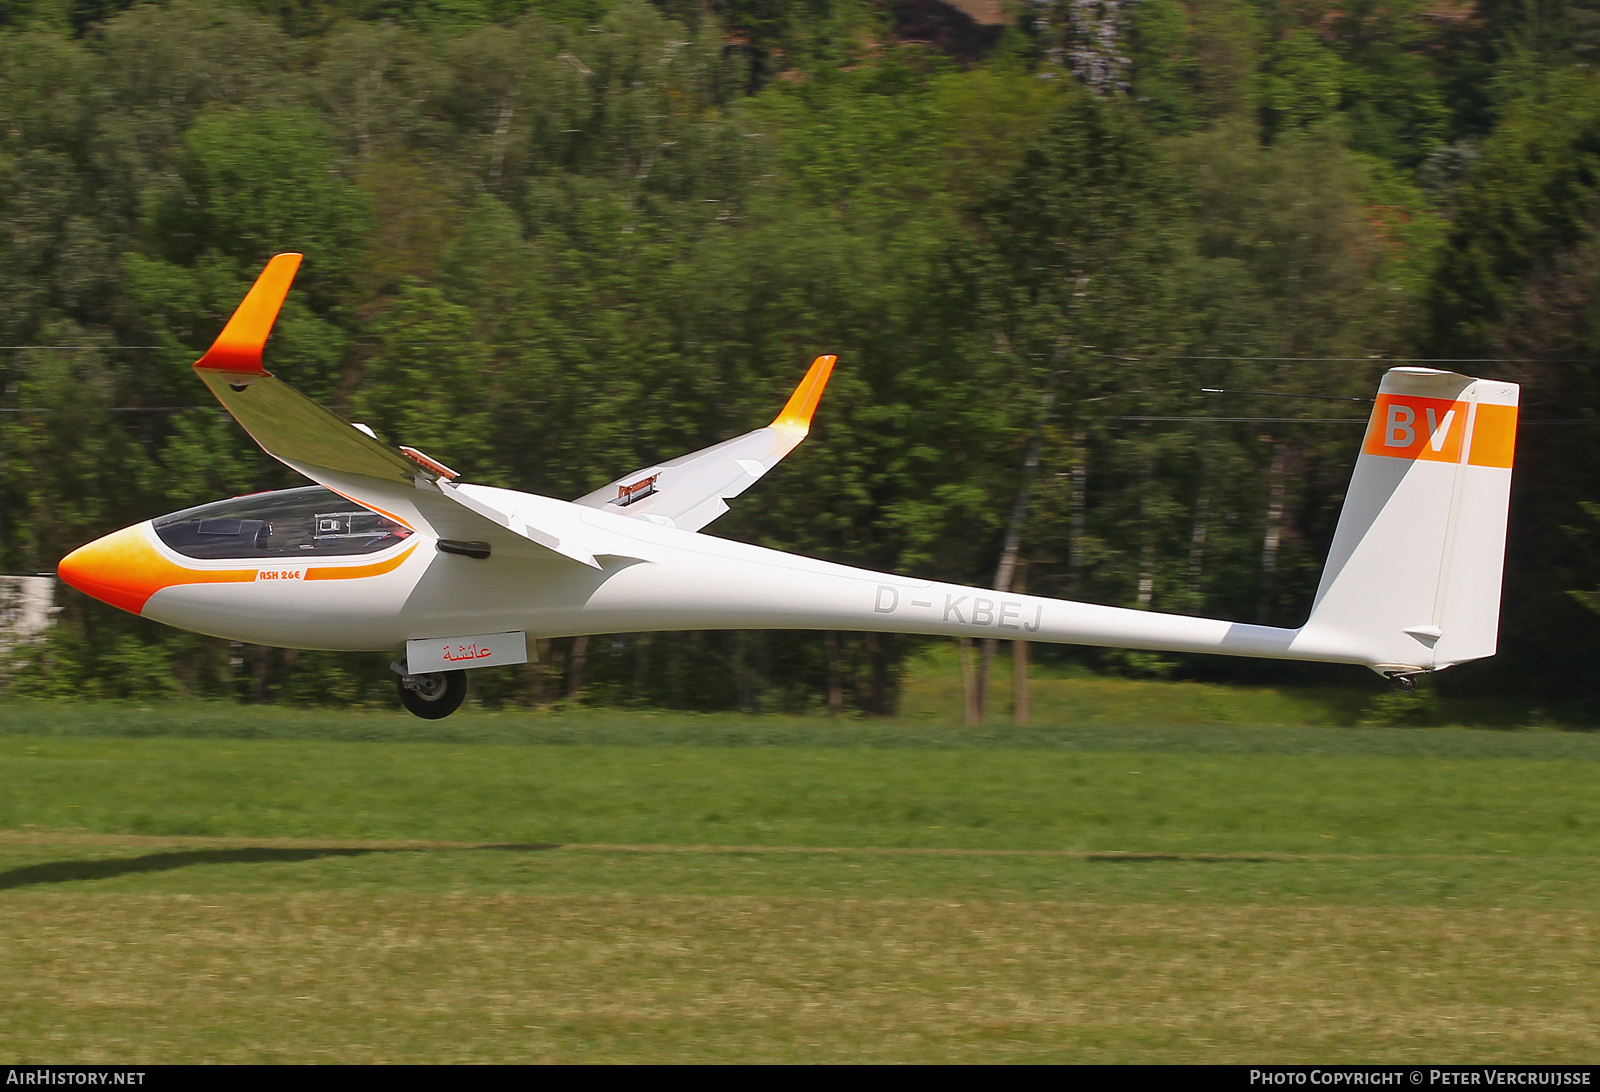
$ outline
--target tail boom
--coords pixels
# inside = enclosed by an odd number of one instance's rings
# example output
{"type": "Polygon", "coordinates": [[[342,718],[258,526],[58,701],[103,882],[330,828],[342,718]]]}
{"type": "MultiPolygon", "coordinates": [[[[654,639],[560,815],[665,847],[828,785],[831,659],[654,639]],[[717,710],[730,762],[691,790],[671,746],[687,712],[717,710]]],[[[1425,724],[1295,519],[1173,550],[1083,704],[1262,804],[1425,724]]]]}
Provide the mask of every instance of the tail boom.
{"type": "Polygon", "coordinates": [[[640,531],[655,542],[635,544],[633,554],[649,562],[609,568],[568,607],[541,596],[551,612],[524,621],[530,633],[558,636],[614,630],[771,629],[849,630],[1018,640],[1137,649],[1345,663],[1381,668],[1361,646],[1318,631],[1263,626],[1009,593],[856,569],[705,536],[679,543],[676,532],[666,529],[640,531]]]}

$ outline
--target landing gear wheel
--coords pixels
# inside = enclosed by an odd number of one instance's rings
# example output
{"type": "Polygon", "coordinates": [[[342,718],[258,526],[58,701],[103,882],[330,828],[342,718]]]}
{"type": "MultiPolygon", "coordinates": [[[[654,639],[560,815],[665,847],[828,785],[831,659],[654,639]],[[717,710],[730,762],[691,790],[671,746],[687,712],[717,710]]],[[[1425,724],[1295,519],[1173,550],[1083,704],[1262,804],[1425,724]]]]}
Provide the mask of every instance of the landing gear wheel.
{"type": "Polygon", "coordinates": [[[467,693],[466,672],[458,670],[401,676],[397,680],[398,692],[402,705],[413,714],[424,719],[437,720],[448,716],[459,708],[467,693]]]}
{"type": "Polygon", "coordinates": [[[1412,693],[1416,688],[1416,682],[1414,677],[1398,673],[1390,673],[1388,676],[1399,691],[1403,693],[1412,693]]]}

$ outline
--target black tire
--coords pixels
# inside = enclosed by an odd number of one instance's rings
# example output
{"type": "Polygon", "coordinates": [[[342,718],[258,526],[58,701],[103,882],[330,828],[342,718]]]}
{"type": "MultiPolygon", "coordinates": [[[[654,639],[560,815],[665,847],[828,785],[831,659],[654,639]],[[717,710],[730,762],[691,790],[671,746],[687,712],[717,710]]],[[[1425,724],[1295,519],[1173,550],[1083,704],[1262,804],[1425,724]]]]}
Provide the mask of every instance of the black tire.
{"type": "Polygon", "coordinates": [[[411,713],[421,718],[433,720],[445,718],[457,710],[464,700],[468,690],[465,670],[428,673],[398,679],[398,691],[401,703],[411,713]]]}

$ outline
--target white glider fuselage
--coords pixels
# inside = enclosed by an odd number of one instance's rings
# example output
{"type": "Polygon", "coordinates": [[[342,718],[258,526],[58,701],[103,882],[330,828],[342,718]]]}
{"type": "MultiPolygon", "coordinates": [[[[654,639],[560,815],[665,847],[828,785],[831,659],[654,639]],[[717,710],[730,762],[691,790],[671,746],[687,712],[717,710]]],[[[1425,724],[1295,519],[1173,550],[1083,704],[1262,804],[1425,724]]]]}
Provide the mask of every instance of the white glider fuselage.
{"type": "Polygon", "coordinates": [[[256,644],[351,651],[380,651],[440,635],[522,631],[535,638],[593,633],[709,629],[823,629],[940,634],[1261,656],[1362,662],[1351,650],[1309,642],[1297,631],[1011,594],[873,572],[587,509],[564,501],[506,490],[464,486],[543,529],[580,523],[601,567],[593,568],[550,553],[496,554],[481,558],[440,551],[436,537],[424,529],[376,553],[337,559],[220,559],[203,565],[162,543],[151,522],[128,529],[176,569],[194,574],[194,583],[177,571],[143,603],[141,615],[176,627],[256,644]],[[252,571],[251,578],[212,582],[207,575],[252,571]]]}

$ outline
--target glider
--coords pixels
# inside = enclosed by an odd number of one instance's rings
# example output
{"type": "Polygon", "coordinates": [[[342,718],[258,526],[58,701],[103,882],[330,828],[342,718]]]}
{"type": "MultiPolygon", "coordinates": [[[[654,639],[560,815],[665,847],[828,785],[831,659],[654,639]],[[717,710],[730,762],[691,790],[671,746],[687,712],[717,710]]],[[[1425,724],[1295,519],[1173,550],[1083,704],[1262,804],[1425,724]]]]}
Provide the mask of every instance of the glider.
{"type": "Polygon", "coordinates": [[[454,712],[466,693],[466,669],[527,662],[529,637],[689,629],[834,629],[999,638],[1358,664],[1410,688],[1414,676],[1495,653],[1519,387],[1425,368],[1392,368],[1382,380],[1314,604],[1304,626],[1288,629],[1081,603],[926,581],[832,564],[698,533],[803,440],[836,358],[819,356],[771,424],[701,451],[635,470],[572,502],[462,482],[444,463],[411,448],[389,446],[296,393],[262,367],[262,351],[302,256],[275,256],[195,370],[219,400],[265,451],[317,484],[204,504],[116,531],[69,554],[58,568],[67,584],[117,607],[186,630],[257,644],[350,651],[395,651],[400,701],[412,712],[432,720],[454,712]]]}

